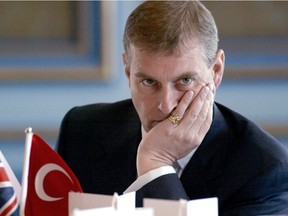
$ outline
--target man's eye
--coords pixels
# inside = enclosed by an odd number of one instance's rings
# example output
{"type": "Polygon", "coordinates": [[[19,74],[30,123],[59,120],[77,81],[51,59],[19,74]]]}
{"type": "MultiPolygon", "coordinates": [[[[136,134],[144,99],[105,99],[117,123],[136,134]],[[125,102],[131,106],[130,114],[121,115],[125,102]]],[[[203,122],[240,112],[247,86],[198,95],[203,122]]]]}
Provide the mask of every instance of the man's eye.
{"type": "Polygon", "coordinates": [[[146,79],[142,81],[143,84],[147,86],[151,86],[155,84],[156,83],[155,80],[150,79],[146,79]]]}
{"type": "Polygon", "coordinates": [[[193,79],[189,77],[190,78],[186,77],[188,78],[182,78],[179,82],[181,83],[179,84],[184,84],[185,85],[190,84],[193,80],[193,79]]]}

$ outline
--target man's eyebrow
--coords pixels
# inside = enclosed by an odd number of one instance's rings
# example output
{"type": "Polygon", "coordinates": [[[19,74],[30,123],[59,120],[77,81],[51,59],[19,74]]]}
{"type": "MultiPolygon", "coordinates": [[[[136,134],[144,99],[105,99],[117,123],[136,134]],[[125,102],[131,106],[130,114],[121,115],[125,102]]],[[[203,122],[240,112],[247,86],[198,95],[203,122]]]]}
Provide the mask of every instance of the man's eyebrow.
{"type": "Polygon", "coordinates": [[[136,72],[135,75],[136,77],[140,78],[153,79],[154,79],[154,78],[148,75],[143,72],[139,71],[140,72],[136,72]]]}
{"type": "Polygon", "coordinates": [[[177,80],[189,77],[194,77],[198,75],[198,72],[194,71],[190,71],[192,72],[186,72],[178,76],[176,79],[177,80]]]}
{"type": "MultiPolygon", "coordinates": [[[[189,77],[187,78],[198,76],[198,72],[194,71],[190,71],[192,72],[186,72],[178,76],[177,76],[175,80],[177,80],[185,78],[189,77]]],[[[136,71],[135,76],[139,78],[143,78],[148,79],[155,80],[155,78],[141,71],[138,72],[137,73],[136,71]]]]}

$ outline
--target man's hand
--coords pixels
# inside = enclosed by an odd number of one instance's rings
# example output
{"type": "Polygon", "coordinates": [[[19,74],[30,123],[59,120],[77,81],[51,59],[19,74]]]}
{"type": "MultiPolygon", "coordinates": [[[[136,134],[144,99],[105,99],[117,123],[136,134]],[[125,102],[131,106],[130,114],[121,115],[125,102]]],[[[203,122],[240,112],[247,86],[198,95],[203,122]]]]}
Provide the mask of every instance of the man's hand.
{"type": "Polygon", "coordinates": [[[171,165],[178,159],[182,158],[195,148],[199,146],[204,138],[210,127],[212,122],[213,103],[214,99],[211,86],[204,86],[199,92],[197,96],[193,99],[194,93],[191,91],[187,91],[184,95],[176,108],[171,115],[182,117],[178,124],[174,124],[167,118],[150,130],[143,139],[138,147],[137,162],[137,166],[138,176],[140,176],[151,170],[162,166],[171,165]]]}

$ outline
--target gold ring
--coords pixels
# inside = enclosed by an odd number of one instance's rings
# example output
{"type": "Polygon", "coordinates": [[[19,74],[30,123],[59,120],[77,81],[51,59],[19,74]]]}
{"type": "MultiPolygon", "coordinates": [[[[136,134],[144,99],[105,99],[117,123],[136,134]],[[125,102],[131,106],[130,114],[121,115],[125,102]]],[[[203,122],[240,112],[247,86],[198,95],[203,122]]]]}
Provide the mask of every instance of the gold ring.
{"type": "Polygon", "coordinates": [[[171,115],[170,115],[168,119],[174,124],[178,125],[181,120],[181,117],[180,117],[176,115],[175,116],[171,115]]]}

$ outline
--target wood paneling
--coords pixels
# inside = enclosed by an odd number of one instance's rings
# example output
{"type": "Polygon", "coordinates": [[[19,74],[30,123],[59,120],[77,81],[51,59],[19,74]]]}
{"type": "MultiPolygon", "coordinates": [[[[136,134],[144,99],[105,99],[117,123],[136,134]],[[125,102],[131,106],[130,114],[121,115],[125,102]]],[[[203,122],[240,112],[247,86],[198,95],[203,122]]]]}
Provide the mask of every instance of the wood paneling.
{"type": "Polygon", "coordinates": [[[204,3],[214,16],[218,28],[220,40],[219,47],[225,51],[226,55],[226,67],[225,76],[229,79],[279,79],[288,78],[288,1],[204,1],[204,3]]]}
{"type": "Polygon", "coordinates": [[[207,7],[212,13],[218,25],[220,35],[231,36],[247,35],[252,36],[260,36],[267,35],[271,36],[280,35],[288,35],[288,1],[206,1],[204,2],[207,7]]]}
{"type": "Polygon", "coordinates": [[[64,39],[66,40],[75,39],[75,27],[76,3],[72,1],[27,1],[0,1],[0,38],[9,40],[19,39],[23,40],[28,39],[64,39]]]}

